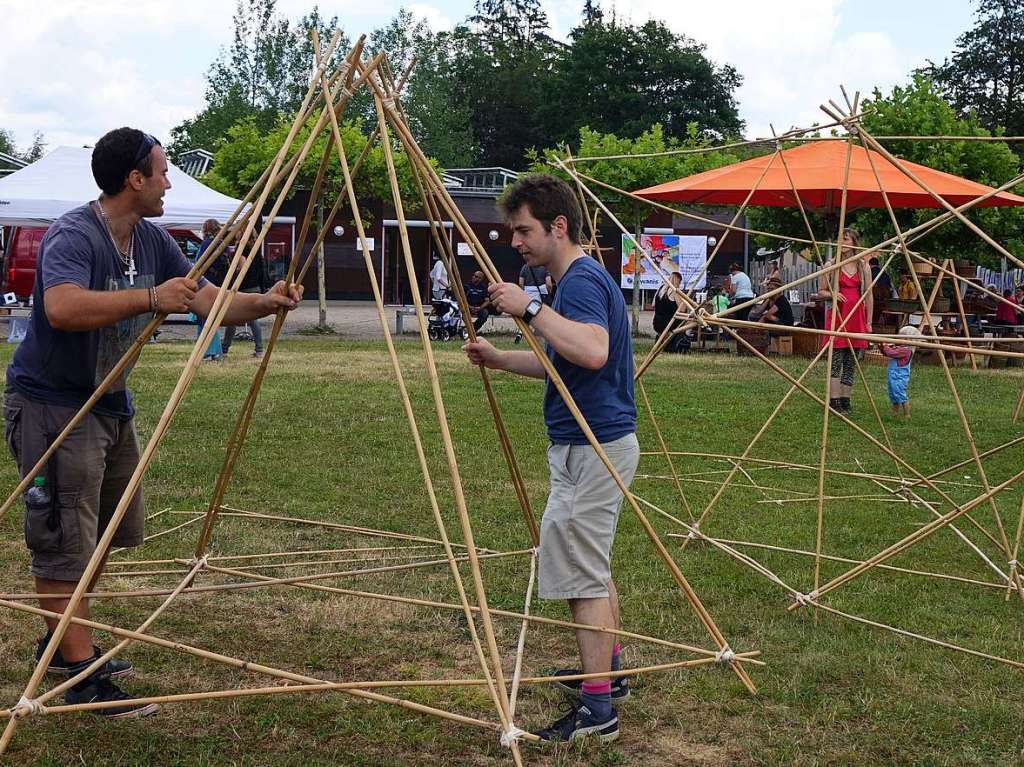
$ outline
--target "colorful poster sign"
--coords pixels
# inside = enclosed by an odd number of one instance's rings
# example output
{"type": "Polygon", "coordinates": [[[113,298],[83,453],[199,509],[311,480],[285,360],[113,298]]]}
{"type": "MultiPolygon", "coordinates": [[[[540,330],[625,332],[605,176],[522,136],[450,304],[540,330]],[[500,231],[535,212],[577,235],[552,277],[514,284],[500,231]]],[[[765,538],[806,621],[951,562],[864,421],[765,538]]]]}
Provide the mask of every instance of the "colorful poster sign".
{"type": "Polygon", "coordinates": [[[702,273],[707,256],[707,236],[652,234],[641,235],[640,242],[645,257],[637,258],[638,254],[632,237],[623,233],[620,284],[622,288],[632,289],[635,274],[639,268],[641,289],[657,289],[664,283],[654,263],[667,275],[674,271],[681,272],[683,289],[700,290],[706,288],[706,274],[702,273]]]}

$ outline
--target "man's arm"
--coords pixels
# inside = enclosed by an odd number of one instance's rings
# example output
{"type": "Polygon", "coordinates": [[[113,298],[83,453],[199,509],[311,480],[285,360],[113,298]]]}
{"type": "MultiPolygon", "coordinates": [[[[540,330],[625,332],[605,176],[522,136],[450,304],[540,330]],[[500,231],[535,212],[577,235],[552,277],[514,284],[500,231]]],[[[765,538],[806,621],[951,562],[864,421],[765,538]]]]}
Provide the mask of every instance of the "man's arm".
{"type": "MultiPolygon", "coordinates": [[[[533,321],[533,326],[555,350],[560,356],[572,363],[585,368],[595,370],[601,368],[607,362],[609,338],[607,330],[600,325],[574,321],[563,316],[549,306],[544,305],[533,321]]],[[[510,283],[499,283],[490,285],[488,291],[497,310],[522,318],[531,299],[523,290],[510,283]]]]}
{"type": "Polygon", "coordinates": [[[486,340],[479,338],[474,342],[467,342],[463,348],[472,364],[477,365],[483,364],[487,368],[506,371],[527,377],[542,379],[546,377],[546,372],[541,363],[532,351],[502,351],[497,349],[486,340]]]}
{"type": "MultiPolygon", "coordinates": [[[[44,290],[44,309],[49,324],[56,330],[67,332],[82,332],[110,326],[122,320],[148,312],[152,309],[152,293],[148,288],[107,291],[93,291],[72,283],[61,283],[44,290]]],[[[187,312],[196,294],[196,282],[183,276],[166,281],[157,287],[157,311],[165,313],[187,312]]]]}
{"type": "MultiPolygon", "coordinates": [[[[289,310],[294,309],[300,300],[304,289],[302,285],[293,285],[289,288],[284,281],[280,281],[268,291],[262,294],[236,293],[232,300],[221,324],[228,325],[241,325],[253,320],[273,314],[282,308],[289,310]]],[[[196,293],[189,309],[200,316],[207,317],[211,310],[219,289],[208,282],[196,293]]]]}

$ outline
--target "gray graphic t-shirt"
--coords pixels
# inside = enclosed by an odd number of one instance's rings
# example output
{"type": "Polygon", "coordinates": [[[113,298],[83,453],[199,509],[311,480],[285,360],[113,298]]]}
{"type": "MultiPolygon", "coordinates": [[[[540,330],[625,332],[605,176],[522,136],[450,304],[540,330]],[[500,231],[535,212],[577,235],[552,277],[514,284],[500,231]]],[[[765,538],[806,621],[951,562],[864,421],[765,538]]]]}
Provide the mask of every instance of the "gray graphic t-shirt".
{"type": "MultiPolygon", "coordinates": [[[[50,287],[70,283],[88,290],[103,291],[146,288],[188,273],[190,265],[175,242],[166,231],[143,219],[134,228],[134,271],[125,267],[102,223],[90,205],[84,205],[65,214],[50,227],[39,248],[33,297],[33,310],[26,337],[17,350],[7,372],[7,384],[30,398],[77,408],[81,406],[124,354],[152,316],[148,313],[128,318],[110,326],[83,332],[59,331],[50,325],[44,309],[44,291],[50,287]]],[[[125,381],[130,369],[126,370],[93,408],[93,413],[124,419],[131,418],[135,411],[125,381]]]]}

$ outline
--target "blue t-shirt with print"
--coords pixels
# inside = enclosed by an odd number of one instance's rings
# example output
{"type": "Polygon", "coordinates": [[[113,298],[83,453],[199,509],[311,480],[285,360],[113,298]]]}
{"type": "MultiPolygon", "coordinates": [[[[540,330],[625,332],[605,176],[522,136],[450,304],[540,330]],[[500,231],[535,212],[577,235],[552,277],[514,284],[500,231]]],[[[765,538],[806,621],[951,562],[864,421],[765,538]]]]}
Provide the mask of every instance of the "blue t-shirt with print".
{"type": "MultiPolygon", "coordinates": [[[[39,247],[33,298],[33,309],[25,339],[19,346],[7,371],[7,385],[31,399],[77,408],[82,406],[135,340],[152,315],[148,313],[121,320],[113,325],[89,331],[59,331],[50,326],[44,307],[44,290],[62,284],[73,284],[90,291],[146,288],[189,273],[190,265],[173,239],[164,229],[142,219],[134,227],[134,273],[127,273],[102,222],[89,204],[68,212],[50,226],[39,247]]],[[[94,414],[126,420],[135,415],[131,397],[126,387],[130,365],[91,409],[94,414]]]]}
{"type": "MultiPolygon", "coordinates": [[[[592,258],[586,257],[574,260],[558,282],[552,308],[564,317],[577,322],[598,325],[607,330],[609,347],[607,363],[600,370],[590,370],[574,364],[563,358],[549,344],[546,352],[600,443],[607,443],[636,431],[636,409],[634,400],[632,347],[627,309],[620,289],[606,269],[592,258]]],[[[587,439],[550,379],[547,383],[544,401],[544,416],[550,440],[556,444],[587,444],[587,439]]]]}

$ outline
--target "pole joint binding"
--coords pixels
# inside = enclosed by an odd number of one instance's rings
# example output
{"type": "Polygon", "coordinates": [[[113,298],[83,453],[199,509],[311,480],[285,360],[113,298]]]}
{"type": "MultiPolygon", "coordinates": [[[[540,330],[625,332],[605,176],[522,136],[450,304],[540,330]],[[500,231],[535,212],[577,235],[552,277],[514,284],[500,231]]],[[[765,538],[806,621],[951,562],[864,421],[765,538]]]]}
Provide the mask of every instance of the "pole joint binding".
{"type": "Polygon", "coordinates": [[[508,729],[502,731],[499,741],[502,746],[506,748],[510,748],[524,736],[527,732],[510,723],[508,729]]]}

